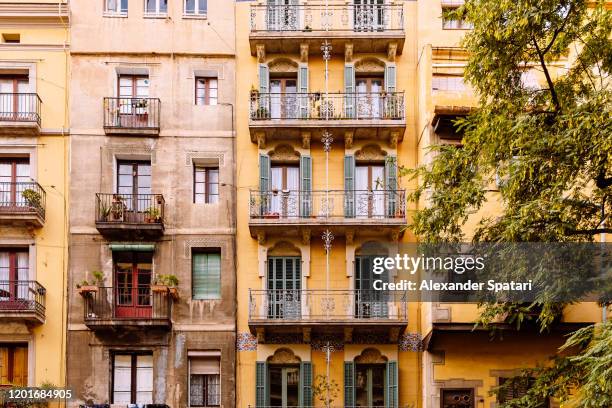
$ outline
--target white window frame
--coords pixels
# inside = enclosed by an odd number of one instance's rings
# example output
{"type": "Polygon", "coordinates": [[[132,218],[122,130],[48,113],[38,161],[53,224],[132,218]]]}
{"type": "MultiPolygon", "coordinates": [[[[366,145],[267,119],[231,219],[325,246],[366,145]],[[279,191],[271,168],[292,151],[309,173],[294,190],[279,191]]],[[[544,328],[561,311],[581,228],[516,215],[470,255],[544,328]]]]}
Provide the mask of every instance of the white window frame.
{"type": "MultiPolygon", "coordinates": [[[[164,12],[160,12],[160,5],[162,1],[163,0],[154,0],[156,5],[155,7],[155,11],[151,12],[147,10],[147,0],[143,0],[144,17],[155,18],[164,18],[168,16],[168,9],[164,12]]],[[[169,3],[166,8],[170,7],[169,3]]]]}
{"type": "Polygon", "coordinates": [[[195,5],[194,12],[192,13],[187,12],[187,3],[186,5],[187,0],[183,0],[183,17],[188,18],[205,18],[207,17],[208,9],[208,0],[193,0],[195,1],[195,5]],[[206,5],[206,9],[203,13],[199,11],[200,6],[199,8],[201,2],[202,2],[206,5]]]}
{"type": "MultiPolygon", "coordinates": [[[[108,17],[127,17],[128,15],[128,10],[124,11],[121,11],[121,6],[122,0],[114,0],[116,3],[116,9],[114,10],[109,9],[108,7],[110,0],[103,0],[104,2],[104,9],[103,16],[108,17]]],[[[127,4],[129,10],[129,0],[127,4]]]]}

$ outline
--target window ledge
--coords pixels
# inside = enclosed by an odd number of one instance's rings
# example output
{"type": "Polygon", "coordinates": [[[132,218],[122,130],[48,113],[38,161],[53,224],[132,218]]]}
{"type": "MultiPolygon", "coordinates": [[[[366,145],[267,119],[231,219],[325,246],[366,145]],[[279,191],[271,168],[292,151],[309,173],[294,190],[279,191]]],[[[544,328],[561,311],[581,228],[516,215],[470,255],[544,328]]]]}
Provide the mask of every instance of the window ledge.
{"type": "Polygon", "coordinates": [[[184,19],[204,20],[208,19],[207,18],[207,14],[188,14],[184,13],[183,16],[184,19]]]}
{"type": "Polygon", "coordinates": [[[128,13],[126,12],[108,12],[108,11],[103,13],[103,17],[112,18],[126,18],[128,17],[128,13]]]}
{"type": "Polygon", "coordinates": [[[143,16],[144,18],[155,19],[165,19],[169,17],[168,13],[149,13],[145,12],[143,16]]]}

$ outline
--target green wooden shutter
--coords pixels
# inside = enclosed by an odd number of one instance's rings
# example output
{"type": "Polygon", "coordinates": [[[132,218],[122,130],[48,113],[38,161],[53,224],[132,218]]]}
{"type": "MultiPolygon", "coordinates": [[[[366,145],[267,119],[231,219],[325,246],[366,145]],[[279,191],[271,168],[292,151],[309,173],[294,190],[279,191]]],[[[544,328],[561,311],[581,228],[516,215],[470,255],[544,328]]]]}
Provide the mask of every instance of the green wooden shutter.
{"type": "Polygon", "coordinates": [[[355,367],[354,363],[349,361],[350,362],[344,362],[344,407],[355,407],[355,367]]]}
{"type": "Polygon", "coordinates": [[[259,64],[259,89],[260,93],[268,93],[269,91],[269,69],[267,65],[265,64],[259,64]]]}
{"type": "Polygon", "coordinates": [[[301,183],[300,187],[301,211],[300,217],[310,217],[312,209],[311,208],[312,199],[311,195],[312,185],[312,157],[304,155],[300,159],[300,171],[301,183]]]}
{"type": "Polygon", "coordinates": [[[258,361],[256,364],[256,408],[262,408],[268,406],[268,398],[267,363],[258,361]]]}
{"type": "Polygon", "coordinates": [[[344,182],[345,196],[344,203],[345,217],[350,218],[355,217],[355,160],[354,156],[350,155],[346,155],[344,159],[344,182]]]}
{"type": "Polygon", "coordinates": [[[356,99],[354,94],[355,92],[355,72],[354,65],[350,64],[346,64],[344,74],[345,96],[345,118],[355,118],[355,103],[356,99]]]}
{"type": "Polygon", "coordinates": [[[385,68],[385,90],[390,93],[396,92],[396,68],[395,64],[387,64],[385,68]]]}
{"type": "Polygon", "coordinates": [[[385,188],[386,192],[387,212],[387,217],[394,217],[396,212],[398,195],[397,190],[397,156],[389,156],[385,161],[385,188]]]}
{"type": "Polygon", "coordinates": [[[265,64],[259,64],[259,102],[256,108],[257,110],[254,116],[258,119],[268,119],[270,114],[270,110],[269,81],[269,67],[265,64]]]}
{"type": "Polygon", "coordinates": [[[194,253],[192,256],[192,293],[193,299],[199,300],[220,299],[221,295],[221,253],[194,253]]]}
{"type": "Polygon", "coordinates": [[[309,103],[308,90],[309,76],[308,65],[304,63],[300,63],[298,71],[298,92],[300,115],[301,118],[309,118],[309,103]]]}
{"type": "Polygon", "coordinates": [[[260,215],[267,213],[269,205],[270,175],[270,159],[268,155],[264,154],[260,154],[259,162],[260,180],[260,194],[259,201],[254,204],[259,206],[259,211],[260,215]]]}
{"type": "Polygon", "coordinates": [[[312,362],[300,362],[300,383],[299,406],[302,408],[307,408],[313,406],[312,381],[312,362]]]}
{"type": "Polygon", "coordinates": [[[386,365],[386,375],[387,395],[385,403],[386,408],[398,408],[398,368],[397,361],[389,361],[386,365]]]}

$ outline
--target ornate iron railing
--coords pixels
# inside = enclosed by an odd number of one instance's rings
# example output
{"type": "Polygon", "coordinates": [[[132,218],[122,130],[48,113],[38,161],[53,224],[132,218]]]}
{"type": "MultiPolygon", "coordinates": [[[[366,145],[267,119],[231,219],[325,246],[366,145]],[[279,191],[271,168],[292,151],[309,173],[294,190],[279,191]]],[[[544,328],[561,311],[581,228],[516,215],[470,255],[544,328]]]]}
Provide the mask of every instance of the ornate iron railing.
{"type": "Polygon", "coordinates": [[[41,111],[41,98],[35,93],[0,93],[0,121],[30,122],[34,122],[40,125],[41,121],[40,113],[41,111]]]}
{"type": "Polygon", "coordinates": [[[287,32],[300,31],[304,32],[317,31],[340,31],[369,32],[400,31],[404,30],[404,19],[403,8],[402,4],[392,5],[385,4],[367,5],[326,5],[321,4],[289,5],[251,5],[250,13],[251,27],[251,32],[287,32]]]}
{"type": "Polygon", "coordinates": [[[156,98],[128,97],[104,97],[104,128],[110,129],[143,130],[159,130],[160,126],[161,103],[160,99],[156,98]]]}
{"type": "Polygon", "coordinates": [[[302,321],[317,320],[330,320],[379,319],[386,320],[390,319],[405,320],[407,316],[407,298],[404,292],[397,291],[369,290],[249,290],[249,320],[298,320],[302,321]]]}
{"type": "Polygon", "coordinates": [[[36,182],[2,182],[0,185],[0,213],[5,212],[22,213],[33,212],[37,214],[44,220],[45,216],[46,200],[46,191],[36,182]]]}
{"type": "Polygon", "coordinates": [[[404,92],[352,93],[266,93],[252,92],[250,106],[250,116],[252,120],[277,120],[298,119],[321,120],[403,120],[405,116],[404,92]]]}
{"type": "Polygon", "coordinates": [[[45,317],[45,301],[46,289],[36,281],[8,280],[2,280],[0,283],[0,315],[3,313],[34,313],[42,319],[45,317]]]}
{"type": "Polygon", "coordinates": [[[161,194],[114,194],[96,193],[96,222],[101,223],[130,224],[164,224],[165,201],[161,194]]]}
{"type": "Polygon", "coordinates": [[[84,299],[84,318],[86,322],[106,321],[117,320],[169,321],[171,317],[171,304],[172,300],[169,290],[161,291],[153,290],[151,285],[122,285],[115,287],[98,287],[96,291],[88,292],[84,299]]]}
{"type": "Polygon", "coordinates": [[[265,192],[255,191],[250,191],[250,215],[251,219],[263,218],[268,219],[298,219],[313,218],[317,219],[344,218],[367,219],[406,219],[406,201],[405,190],[320,190],[312,191],[284,190],[282,191],[269,191],[265,192]]]}

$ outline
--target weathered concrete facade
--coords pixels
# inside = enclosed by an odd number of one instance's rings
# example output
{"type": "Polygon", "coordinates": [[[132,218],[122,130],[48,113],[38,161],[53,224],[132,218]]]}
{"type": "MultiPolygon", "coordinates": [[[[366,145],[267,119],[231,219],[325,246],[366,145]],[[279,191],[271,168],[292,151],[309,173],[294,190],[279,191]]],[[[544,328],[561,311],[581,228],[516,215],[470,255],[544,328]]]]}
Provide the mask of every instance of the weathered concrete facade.
{"type": "Polygon", "coordinates": [[[104,10],[104,2],[74,1],[72,5],[72,37],[75,45],[71,57],[71,114],[73,118],[71,152],[71,188],[73,209],[70,220],[69,312],[68,321],[68,381],[76,392],[75,404],[147,402],[179,407],[190,406],[190,378],[194,373],[197,358],[216,362],[220,380],[208,394],[219,393],[215,402],[224,407],[235,406],[234,360],[235,341],[234,164],[234,33],[233,5],[223,0],[208,0],[206,14],[187,15],[181,2],[169,2],[167,11],[162,10],[154,16],[144,14],[142,2],[130,2],[126,10],[104,10]],[[220,268],[218,288],[213,296],[197,300],[193,283],[194,253],[218,255],[220,268]],[[196,168],[218,172],[216,199],[196,202],[196,168]],[[133,165],[142,173],[126,175],[137,194],[123,196],[121,219],[108,210],[101,197],[108,197],[115,206],[126,178],[118,175],[124,167],[133,165]],[[126,291],[118,265],[128,249],[133,257],[146,257],[144,276],[136,262],[126,291]],[[166,288],[160,293],[150,285],[159,275],[175,275],[178,279],[178,298],[172,298],[166,288]],[[96,291],[80,296],[78,286],[84,280],[91,282],[95,270],[105,274],[96,291]],[[132,383],[121,376],[118,356],[133,356],[132,383]],[[198,78],[207,83],[205,103],[197,104],[198,78]],[[131,81],[134,93],[125,98],[125,81],[131,81]],[[124,307],[126,292],[134,306],[126,313],[124,307]],[[216,81],[217,93],[210,93],[210,80],[216,81]],[[143,196],[150,208],[139,204],[143,196]],[[108,309],[94,307],[97,301],[108,309]]]}

